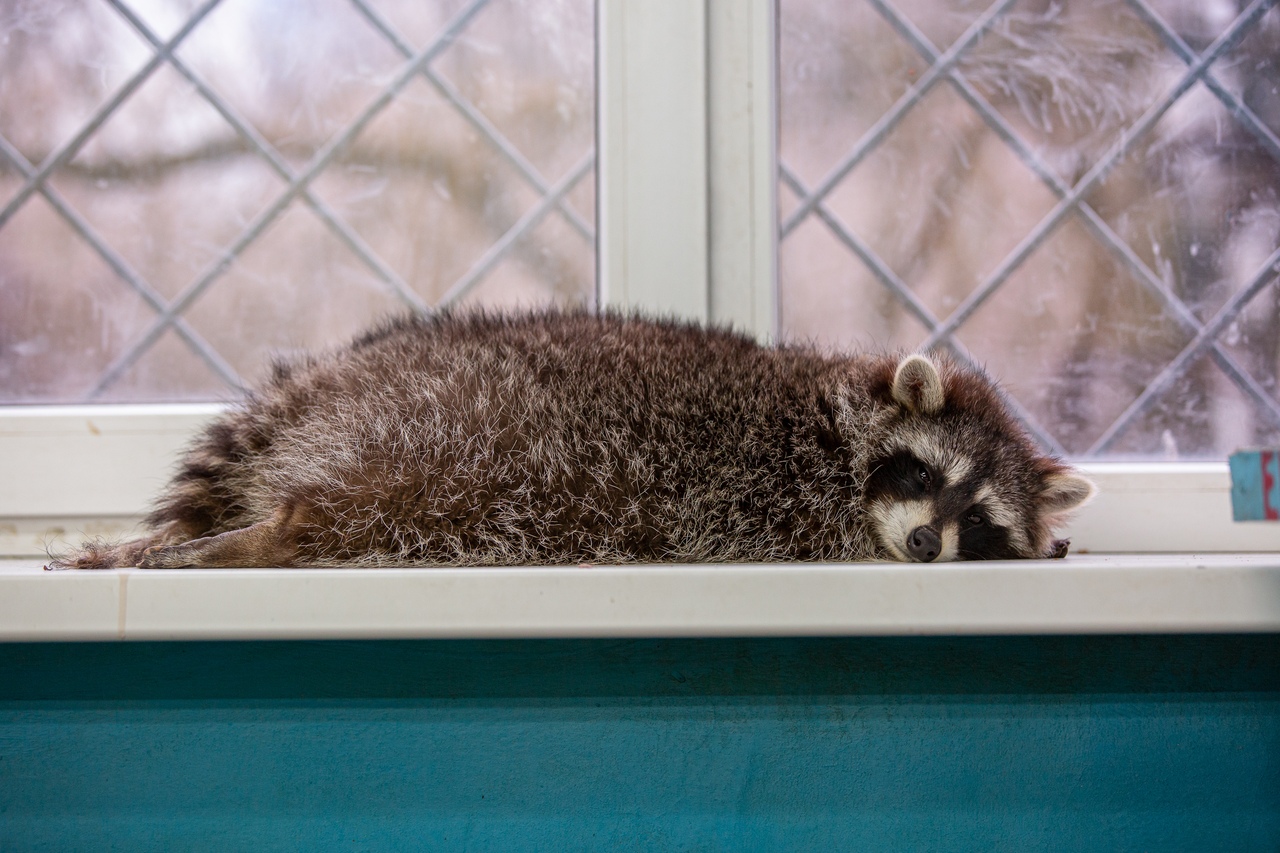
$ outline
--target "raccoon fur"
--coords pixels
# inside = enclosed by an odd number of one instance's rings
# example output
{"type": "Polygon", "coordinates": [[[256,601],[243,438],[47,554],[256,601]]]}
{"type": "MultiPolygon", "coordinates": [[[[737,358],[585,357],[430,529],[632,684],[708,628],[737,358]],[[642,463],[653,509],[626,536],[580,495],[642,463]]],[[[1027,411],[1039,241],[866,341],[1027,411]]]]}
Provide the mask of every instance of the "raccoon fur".
{"type": "Polygon", "coordinates": [[[925,356],[826,355],[802,346],[765,347],[742,335],[673,320],[554,311],[513,316],[477,313],[398,318],[331,353],[277,365],[264,387],[215,422],[196,440],[147,520],[147,535],[118,545],[88,544],[50,567],[452,566],[712,562],[1001,559],[1065,554],[1051,529],[1092,494],[1093,486],[1065,464],[1038,454],[990,381],[980,373],[925,356]]]}

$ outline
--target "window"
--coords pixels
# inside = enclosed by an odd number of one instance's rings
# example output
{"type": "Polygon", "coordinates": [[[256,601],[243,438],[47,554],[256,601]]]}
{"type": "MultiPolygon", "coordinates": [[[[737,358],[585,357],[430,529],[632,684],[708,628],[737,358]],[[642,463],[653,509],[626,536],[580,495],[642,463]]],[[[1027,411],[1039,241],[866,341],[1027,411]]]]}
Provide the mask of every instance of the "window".
{"type": "Polygon", "coordinates": [[[591,301],[595,292],[593,15],[589,0],[529,5],[499,0],[423,3],[406,0],[262,3],[255,0],[207,0],[201,3],[88,0],[76,3],[19,2],[3,12],[0,64],[0,403],[126,402],[225,399],[260,372],[274,352],[328,345],[346,338],[393,311],[477,302],[491,305],[591,301]]]}
{"type": "Polygon", "coordinates": [[[1230,3],[1126,0],[1081,4],[785,0],[780,15],[781,328],[784,334],[841,344],[942,348],[1001,377],[1042,445],[1078,459],[1221,459],[1240,446],[1280,444],[1280,266],[1280,12],[1256,2],[1239,14],[1230,3]]]}
{"type": "MultiPolygon", "coordinates": [[[[296,98],[317,79],[332,81],[336,113],[272,110],[261,93],[197,51],[199,30],[238,8],[246,15],[297,13],[295,6],[228,0],[146,17],[155,40],[142,36],[120,0],[74,7],[112,15],[155,65],[207,117],[181,131],[247,171],[226,201],[200,192],[209,181],[189,180],[167,192],[205,199],[152,234],[110,208],[108,189],[135,171],[143,194],[194,167],[170,155],[158,179],[139,158],[169,132],[162,123],[142,134],[146,146],[79,153],[33,184],[52,153],[1,122],[4,205],[24,191],[67,248],[135,307],[120,330],[73,302],[79,346],[119,358],[160,324],[157,340],[99,393],[100,375],[51,396],[38,381],[9,401],[154,400],[139,375],[148,356],[171,399],[205,399],[257,371],[269,353],[345,336],[383,308],[455,298],[510,302],[591,300],[675,312],[775,336],[866,346],[938,344],[1001,375],[1046,447],[1088,459],[1143,459],[1092,465],[1104,494],[1078,525],[1077,542],[1097,550],[1248,550],[1280,547],[1276,526],[1231,526],[1223,455],[1238,442],[1280,441],[1276,382],[1277,112],[1275,51],[1280,13],[1260,0],[1241,13],[1229,5],[1127,1],[1092,5],[943,2],[654,2],[429,4],[333,0],[332,19],[272,61],[296,98]],[[154,302],[70,225],[45,190],[71,200],[79,169],[96,180],[76,191],[76,208],[104,205],[94,227],[153,253],[154,267],[186,274],[139,276],[159,294],[154,302]],[[395,144],[450,145],[484,163],[475,173],[506,183],[459,186],[395,144]],[[222,250],[293,186],[289,208],[221,269],[222,250]],[[392,103],[306,180],[321,154],[403,77],[392,103]],[[202,86],[217,90],[272,145],[279,168],[204,95],[202,86]],[[173,258],[167,236],[194,221],[206,256],[173,258]],[[171,324],[156,321],[215,267],[219,271],[171,324]],[[302,291],[282,289],[284,255],[301,253],[302,291]],[[1071,74],[1082,56],[1097,57],[1111,88],[1071,74]],[[268,330],[263,345],[230,344],[236,323],[268,330]],[[549,111],[520,116],[518,93],[538,88],[549,111]],[[194,367],[197,384],[182,386],[163,372],[179,359],[194,367]],[[226,377],[183,333],[183,322],[229,366],[226,377]],[[172,52],[161,47],[205,15],[172,52]],[[432,41],[461,21],[433,55],[432,41]],[[569,46],[546,48],[555,29],[569,46]],[[578,82],[538,84],[572,72],[578,82]],[[367,254],[340,236],[349,227],[367,254]],[[494,69],[519,66],[513,82],[494,69]]],[[[185,436],[210,410],[199,405],[182,408],[28,406],[0,409],[0,459],[32,488],[0,498],[0,515],[19,520],[0,548],[19,554],[65,530],[111,531],[144,508],[185,436]]],[[[97,64],[87,75],[109,99],[131,77],[97,64]]],[[[0,265],[17,243],[12,210],[0,217],[0,265]]],[[[49,19],[32,3],[5,25],[35,30],[49,19]]]]}

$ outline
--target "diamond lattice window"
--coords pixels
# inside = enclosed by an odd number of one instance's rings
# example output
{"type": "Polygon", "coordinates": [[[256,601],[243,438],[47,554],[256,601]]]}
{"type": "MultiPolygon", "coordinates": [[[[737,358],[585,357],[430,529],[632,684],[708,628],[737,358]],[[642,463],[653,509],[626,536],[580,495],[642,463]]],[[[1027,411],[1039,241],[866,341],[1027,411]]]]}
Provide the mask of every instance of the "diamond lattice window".
{"type": "Polygon", "coordinates": [[[338,342],[380,317],[408,309],[426,312],[454,303],[497,305],[591,302],[595,287],[594,58],[593,11],[589,0],[528,4],[507,0],[320,0],[316,2],[84,0],[73,2],[18,1],[0,11],[0,402],[140,401],[225,398],[261,371],[272,354],[338,342]]]}
{"type": "Polygon", "coordinates": [[[1280,442],[1280,140],[1280,14],[1273,1],[1107,0],[1091,3],[783,0],[780,23],[781,326],[785,335],[844,345],[941,348],[1001,376],[1046,447],[1075,456],[1220,457],[1241,445],[1280,442]]]}

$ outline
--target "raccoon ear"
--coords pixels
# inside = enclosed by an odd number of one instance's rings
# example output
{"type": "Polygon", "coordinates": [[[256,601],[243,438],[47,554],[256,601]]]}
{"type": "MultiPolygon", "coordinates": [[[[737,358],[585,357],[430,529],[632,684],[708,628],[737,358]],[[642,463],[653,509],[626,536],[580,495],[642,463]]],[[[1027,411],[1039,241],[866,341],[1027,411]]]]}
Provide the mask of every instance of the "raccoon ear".
{"type": "Polygon", "coordinates": [[[1049,473],[1043,480],[1040,498],[1042,507],[1047,514],[1054,515],[1068,512],[1078,508],[1090,500],[1096,494],[1096,487],[1091,481],[1068,469],[1049,473]]]}
{"type": "Polygon", "coordinates": [[[893,399],[913,413],[932,416],[942,409],[945,401],[941,379],[934,364],[925,356],[914,354],[904,358],[898,365],[893,379],[892,392],[893,399]]]}

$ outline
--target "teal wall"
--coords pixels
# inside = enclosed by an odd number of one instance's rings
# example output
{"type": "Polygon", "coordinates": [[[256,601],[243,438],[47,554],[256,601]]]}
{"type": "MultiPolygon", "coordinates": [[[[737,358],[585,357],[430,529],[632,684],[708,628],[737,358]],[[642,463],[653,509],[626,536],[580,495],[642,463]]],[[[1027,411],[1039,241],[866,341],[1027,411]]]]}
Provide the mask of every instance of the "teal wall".
{"type": "Polygon", "coordinates": [[[687,850],[1280,851],[1280,637],[1273,636],[43,644],[0,644],[0,851],[29,850],[687,850]]]}

